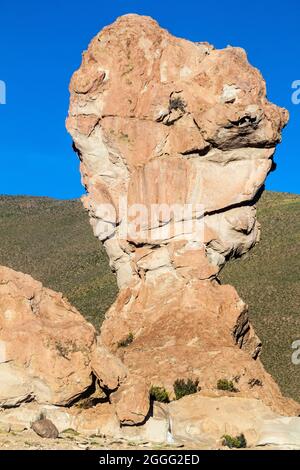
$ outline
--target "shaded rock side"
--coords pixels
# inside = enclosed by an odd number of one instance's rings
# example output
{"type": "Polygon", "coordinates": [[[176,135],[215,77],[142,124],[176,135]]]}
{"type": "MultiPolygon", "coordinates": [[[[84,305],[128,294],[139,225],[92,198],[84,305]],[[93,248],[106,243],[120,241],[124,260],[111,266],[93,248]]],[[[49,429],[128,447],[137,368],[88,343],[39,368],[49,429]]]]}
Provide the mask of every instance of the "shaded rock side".
{"type": "Polygon", "coordinates": [[[13,433],[32,428],[33,423],[39,423],[41,414],[45,416],[44,420],[50,420],[58,431],[61,439],[74,436],[89,437],[94,440],[96,436],[104,436],[120,443],[156,443],[167,446],[173,445],[187,448],[214,449],[221,448],[224,434],[230,435],[234,437],[243,433],[246,439],[247,447],[264,446],[272,445],[276,448],[287,448],[294,449],[300,447],[300,417],[281,417],[276,414],[259,400],[251,398],[222,396],[215,394],[205,394],[201,392],[167,404],[154,403],[151,415],[144,424],[137,426],[120,426],[114,405],[108,404],[99,404],[92,408],[81,410],[75,407],[68,408],[32,403],[25,404],[19,408],[0,410],[0,428],[2,432],[14,431],[13,433]]]}

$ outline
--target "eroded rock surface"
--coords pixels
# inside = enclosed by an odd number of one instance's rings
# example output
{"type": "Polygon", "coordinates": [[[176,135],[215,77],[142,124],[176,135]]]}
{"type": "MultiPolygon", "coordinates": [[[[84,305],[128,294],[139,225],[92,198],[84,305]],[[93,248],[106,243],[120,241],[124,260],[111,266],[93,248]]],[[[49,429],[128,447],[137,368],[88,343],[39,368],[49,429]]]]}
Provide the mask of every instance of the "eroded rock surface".
{"type": "Polygon", "coordinates": [[[261,401],[251,398],[227,396],[201,396],[201,394],[194,394],[169,404],[169,411],[173,437],[178,440],[196,442],[200,445],[205,443],[213,447],[217,443],[221,444],[223,435],[237,436],[244,433],[248,447],[272,444],[279,446],[289,445],[300,446],[300,436],[299,431],[300,417],[285,418],[277,415],[261,401]]]}
{"type": "MultiPolygon", "coordinates": [[[[95,235],[104,243],[112,269],[116,272],[120,291],[118,298],[107,314],[101,332],[101,342],[125,364],[128,375],[121,388],[127,393],[117,390],[118,406],[124,422],[134,422],[132,410],[132,376],[141,376],[141,383],[136,386],[137,403],[144,403],[144,389],[142,384],[164,386],[172,395],[172,385],[176,378],[197,378],[202,389],[215,390],[218,379],[234,380],[239,391],[250,397],[260,398],[280,413],[296,413],[297,405],[283,398],[278,387],[262,366],[258,358],[261,345],[248,321],[247,308],[231,286],[220,286],[217,275],[226,261],[246,253],[259,240],[259,225],[256,219],[255,205],[272,164],[272,158],[282,130],[288,119],[287,111],[267,101],[265,83],[259,71],[250,65],[243,49],[230,47],[218,51],[206,43],[194,43],[171,35],[150,18],[136,15],[126,15],[104,29],[93,39],[84,55],[80,69],[73,75],[70,86],[71,99],[67,127],[74,140],[74,147],[80,158],[82,180],[87,192],[84,200],[95,235]]],[[[137,420],[146,412],[143,404],[137,420]]]]}
{"type": "MultiPolygon", "coordinates": [[[[85,320],[78,311],[65,300],[62,295],[44,287],[30,276],[5,267],[0,267],[0,407],[10,408],[32,400],[46,404],[66,405],[71,403],[92,387],[98,380],[114,390],[125,377],[121,373],[118,358],[106,360],[110,353],[97,344],[95,328],[85,320]],[[107,366],[110,371],[110,383],[106,382],[107,366]]],[[[126,366],[122,365],[122,371],[126,366]]]]}
{"type": "MultiPolygon", "coordinates": [[[[146,444],[147,448],[155,448],[155,443],[161,446],[206,449],[224,449],[222,443],[224,434],[235,436],[243,433],[246,439],[247,447],[266,446],[271,445],[275,448],[292,449],[300,448],[300,417],[283,417],[278,415],[260,401],[252,398],[229,396],[223,396],[219,393],[204,394],[201,392],[167,404],[155,403],[150,416],[144,424],[137,426],[121,426],[114,405],[106,403],[97,405],[89,409],[82,409],[75,407],[68,408],[32,403],[24,404],[19,408],[0,410],[0,435],[7,442],[11,430],[11,440],[16,440],[16,433],[19,433],[18,446],[21,440],[28,442],[28,435],[25,431],[33,428],[33,423],[41,423],[40,416],[45,416],[41,422],[50,420],[58,431],[47,435],[55,437],[59,431],[60,443],[67,448],[70,442],[84,441],[86,446],[96,446],[98,439],[105,438],[106,442],[102,443],[102,447],[109,448],[109,440],[120,448],[127,446],[146,444]]],[[[44,426],[39,426],[42,432],[44,432],[44,426]]],[[[41,444],[47,447],[47,440],[41,444]]],[[[49,445],[54,444],[51,439],[49,445]]]]}
{"type": "Polygon", "coordinates": [[[41,437],[46,438],[56,439],[58,437],[59,433],[56,427],[51,420],[42,418],[38,420],[33,423],[31,427],[35,433],[41,437]]]}

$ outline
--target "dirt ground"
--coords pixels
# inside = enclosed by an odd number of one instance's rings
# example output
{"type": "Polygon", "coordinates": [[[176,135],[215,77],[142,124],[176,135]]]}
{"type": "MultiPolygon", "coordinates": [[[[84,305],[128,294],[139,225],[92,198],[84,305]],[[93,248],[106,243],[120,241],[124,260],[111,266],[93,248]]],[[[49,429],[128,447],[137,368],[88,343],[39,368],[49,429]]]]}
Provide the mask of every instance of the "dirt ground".
{"type": "MultiPolygon", "coordinates": [[[[0,431],[0,451],[5,450],[100,450],[102,451],[111,450],[180,450],[231,450],[225,447],[217,447],[214,449],[207,447],[203,447],[199,449],[199,446],[194,446],[190,444],[184,444],[164,445],[149,443],[150,442],[140,443],[127,441],[120,439],[115,439],[96,436],[92,436],[88,437],[80,435],[73,431],[61,433],[57,439],[40,438],[33,430],[26,430],[21,432],[8,432],[0,431]]],[[[249,450],[280,450],[278,447],[270,446],[260,446],[249,450]]],[[[282,450],[292,450],[296,447],[285,446],[282,450]]]]}

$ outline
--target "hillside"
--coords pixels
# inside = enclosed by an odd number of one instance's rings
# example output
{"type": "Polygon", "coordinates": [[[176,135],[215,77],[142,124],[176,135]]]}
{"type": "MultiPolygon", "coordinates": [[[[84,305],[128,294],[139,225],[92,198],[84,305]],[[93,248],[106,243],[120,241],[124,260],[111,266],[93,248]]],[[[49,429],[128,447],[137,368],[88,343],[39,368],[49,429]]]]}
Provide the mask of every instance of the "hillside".
{"type": "MultiPolygon", "coordinates": [[[[63,292],[82,314],[99,329],[105,312],[116,296],[117,288],[114,275],[111,273],[104,250],[92,234],[87,215],[82,208],[81,202],[76,200],[60,201],[47,198],[0,196],[0,264],[31,274],[35,278],[42,281],[44,285],[63,292]]],[[[299,277],[300,255],[300,196],[282,193],[265,192],[258,206],[258,217],[262,227],[262,239],[252,252],[243,259],[228,264],[221,274],[222,282],[228,282],[234,285],[243,299],[250,305],[250,316],[257,333],[264,344],[262,359],[267,369],[276,379],[285,393],[300,401],[300,366],[293,365],[291,359],[292,350],[291,345],[295,339],[300,339],[300,281],[299,277]]]]}
{"type": "Polygon", "coordinates": [[[300,196],[282,193],[265,192],[258,205],[258,219],[261,224],[261,241],[244,259],[234,261],[226,266],[221,276],[222,282],[232,283],[250,307],[250,317],[254,327],[263,344],[262,360],[267,369],[275,378],[285,393],[300,401],[300,365],[293,365],[291,359],[292,352],[291,343],[300,337],[300,196]]]}
{"type": "Polygon", "coordinates": [[[79,200],[60,201],[47,198],[13,197],[0,197],[0,264],[30,274],[36,279],[42,281],[45,286],[64,293],[71,303],[77,307],[85,317],[97,327],[101,324],[105,312],[115,298],[117,291],[115,278],[108,265],[106,254],[99,242],[94,238],[87,216],[79,200]]]}

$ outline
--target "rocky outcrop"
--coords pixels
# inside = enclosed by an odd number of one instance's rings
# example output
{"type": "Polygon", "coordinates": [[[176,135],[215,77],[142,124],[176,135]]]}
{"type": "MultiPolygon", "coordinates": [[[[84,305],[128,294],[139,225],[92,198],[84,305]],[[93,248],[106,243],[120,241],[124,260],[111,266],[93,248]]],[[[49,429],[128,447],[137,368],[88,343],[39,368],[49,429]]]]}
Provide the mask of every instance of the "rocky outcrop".
{"type": "Polygon", "coordinates": [[[111,437],[130,441],[220,448],[223,434],[244,434],[248,445],[300,446],[299,405],[283,397],[277,385],[259,361],[261,344],[248,319],[248,309],[233,287],[219,284],[218,273],[227,260],[243,255],[258,241],[259,233],[255,205],[272,164],[272,158],[283,127],[287,121],[287,112],[267,101],[264,81],[258,71],[250,66],[243,50],[231,47],[218,51],[206,43],[194,43],[173,37],[150,18],[127,14],[97,35],[91,43],[71,81],[71,101],[67,126],[74,139],[74,148],[80,157],[82,178],[87,191],[84,201],[96,236],[103,242],[120,287],[118,298],[107,313],[98,338],[92,326],[59,294],[47,289],[27,275],[0,266],[0,428],[6,432],[32,428],[40,437],[55,438],[62,432],[111,437]],[[178,400],[177,379],[193,393],[178,400]],[[157,391],[170,403],[159,403],[154,400],[157,391]]]}
{"type": "Polygon", "coordinates": [[[261,399],[279,413],[296,413],[298,405],[283,398],[278,387],[258,359],[261,345],[248,320],[247,307],[231,286],[220,286],[218,272],[227,260],[243,255],[259,240],[259,230],[255,205],[272,164],[275,147],[281,138],[281,131],[288,119],[287,111],[267,101],[265,83],[260,73],[248,63],[244,49],[229,47],[219,51],[207,43],[194,43],[171,35],[150,18],[127,14],[104,29],[93,39],[83,57],[81,66],[73,75],[70,86],[71,99],[67,127],[73,138],[75,151],[79,154],[82,178],[87,194],[83,199],[95,234],[104,244],[121,290],[117,300],[107,313],[101,332],[101,342],[124,363],[129,375],[116,395],[121,421],[128,424],[140,421],[146,414],[144,384],[165,387],[171,398],[175,379],[197,379],[203,390],[216,390],[218,380],[224,378],[234,382],[239,393],[261,399]],[[135,387],[140,410],[135,416],[132,407],[135,387]],[[133,388],[132,375],[142,378],[133,388]]]}
{"type": "MultiPolygon", "coordinates": [[[[159,316],[164,314],[163,309],[155,320],[156,330],[152,331],[152,337],[136,339],[126,347],[120,347],[115,349],[120,358],[108,351],[96,337],[93,327],[85,322],[81,315],[63,299],[61,295],[43,287],[29,276],[0,267],[1,353],[0,372],[1,376],[0,403],[3,407],[17,406],[24,402],[34,400],[41,403],[70,404],[91,387],[96,377],[100,387],[108,392],[119,390],[110,397],[116,406],[118,416],[121,422],[128,423],[144,422],[149,410],[149,371],[156,377],[156,383],[164,383],[172,393],[172,385],[179,372],[189,369],[192,360],[194,364],[193,376],[201,370],[209,377],[212,388],[216,385],[217,378],[226,370],[216,368],[213,374],[210,369],[210,362],[206,363],[202,357],[194,358],[183,334],[174,349],[174,337],[168,336],[165,329],[161,327],[159,316]],[[123,362],[134,363],[135,375],[128,375],[128,369],[123,362]],[[169,364],[169,370],[167,376],[162,366],[172,355],[172,360],[169,364]],[[139,355],[144,339],[147,343],[147,348],[139,360],[139,355]],[[143,362],[145,358],[149,362],[146,369],[143,362]]],[[[228,372],[229,364],[233,365],[232,375],[238,378],[239,366],[234,354],[230,357],[223,346],[218,355],[223,357],[228,372]]],[[[118,344],[128,335],[128,327],[120,325],[118,336],[111,341],[118,344]]],[[[148,307],[146,303],[139,307],[143,313],[139,320],[143,322],[147,333],[148,307]]],[[[207,295],[212,286],[201,283],[198,295],[207,295]]],[[[159,305],[163,302],[164,288],[160,292],[156,291],[157,298],[150,298],[159,305]]],[[[188,332],[190,326],[180,322],[173,324],[175,334],[179,327],[188,332]]],[[[263,372],[260,366],[255,377],[262,378],[263,372]]],[[[244,375],[239,383],[249,387],[244,375]]],[[[199,330],[193,333],[200,335],[204,326],[199,323],[199,330]]],[[[185,299],[192,297],[187,289],[185,299]]],[[[226,329],[233,330],[233,325],[229,324],[226,329]]],[[[196,297],[194,309],[200,301],[196,297]]],[[[206,343],[202,345],[205,357],[206,343]]],[[[173,310],[171,299],[168,306],[173,310]]],[[[117,305],[121,307],[121,296],[117,305]]],[[[220,335],[220,348],[223,340],[220,335]]],[[[178,302],[176,293],[174,303],[178,302]]],[[[174,293],[178,292],[174,284],[174,293]]],[[[127,305],[126,295],[123,300],[127,305]]],[[[216,321],[212,315],[211,322],[216,321]]]]}
{"type": "Polygon", "coordinates": [[[92,392],[97,382],[105,384],[107,388],[116,389],[126,375],[124,365],[120,368],[118,358],[108,360],[109,352],[97,345],[96,333],[92,325],[86,322],[79,312],[66,301],[62,295],[43,287],[41,283],[24,274],[16,272],[6,267],[0,267],[0,407],[10,408],[32,400],[45,404],[69,405],[88,391],[92,392]],[[110,371],[110,380],[107,384],[107,367],[110,371]]]}
{"type": "Polygon", "coordinates": [[[35,403],[24,404],[19,408],[0,410],[0,429],[2,433],[12,431],[14,434],[35,427],[37,422],[44,432],[44,422],[50,420],[60,434],[60,439],[66,446],[69,435],[72,439],[76,436],[94,441],[96,436],[113,439],[119,446],[129,441],[131,446],[135,444],[147,443],[153,445],[158,443],[162,446],[184,446],[185,448],[212,449],[224,448],[222,443],[224,435],[237,436],[243,433],[248,447],[267,446],[278,448],[300,449],[300,417],[281,417],[276,414],[259,400],[244,397],[224,396],[213,394],[208,395],[201,392],[167,404],[154,403],[151,415],[144,424],[137,426],[120,426],[114,405],[106,403],[97,405],[88,409],[56,407],[51,405],[39,405],[35,403]],[[46,417],[41,420],[40,416],[46,417]]]}
{"type": "MultiPolygon", "coordinates": [[[[186,324],[185,315],[181,315],[182,336],[174,348],[174,339],[165,335],[158,315],[154,311],[156,329],[151,337],[144,337],[147,347],[139,339],[124,338],[115,353],[108,351],[100,338],[96,338],[95,331],[61,295],[47,289],[29,276],[1,266],[0,271],[0,338],[1,344],[0,381],[0,429],[2,433],[17,432],[32,429],[41,437],[52,438],[76,435],[88,438],[99,436],[133,442],[137,444],[148,442],[155,444],[207,448],[220,448],[223,434],[245,434],[247,446],[268,445],[295,448],[299,446],[300,417],[281,417],[263,402],[269,402],[272,407],[288,414],[294,414],[296,407],[294,403],[282,398],[277,387],[258,362],[254,361],[251,370],[255,377],[247,383],[249,369],[241,370],[241,364],[248,366],[249,354],[231,346],[226,346],[220,335],[220,354],[215,354],[213,365],[208,360],[205,353],[205,341],[211,344],[206,336],[202,334],[203,348],[199,358],[192,355],[186,340],[190,324],[186,324]],[[149,410],[150,377],[155,377],[155,383],[164,384],[171,393],[173,378],[189,369],[191,363],[190,376],[200,376],[214,387],[218,377],[225,373],[240,374],[235,376],[235,385],[240,391],[214,391],[204,390],[168,404],[153,402],[149,410]],[[249,399],[249,387],[254,391],[249,399]],[[272,392],[271,398],[266,395],[267,390],[272,392]],[[220,355],[225,355],[224,363],[220,359],[220,355]],[[170,370],[166,373],[167,363],[170,370]],[[135,366],[135,373],[130,372],[135,366]],[[139,360],[138,351],[142,354],[139,360]]],[[[204,329],[210,330],[216,318],[208,300],[214,285],[209,282],[198,281],[199,297],[205,296],[205,302],[211,313],[211,323],[199,323],[199,331],[194,331],[194,336],[204,329]]],[[[230,310],[230,292],[238,298],[233,288],[223,286],[226,309],[230,310]]],[[[145,303],[142,318],[147,333],[151,321],[146,319],[151,313],[145,303]]],[[[194,295],[188,291],[179,297],[194,299],[194,295]]],[[[232,327],[227,316],[224,331],[232,327]]],[[[185,306],[191,317],[198,313],[185,306]]],[[[186,300],[177,306],[181,311],[186,300]]],[[[178,293],[175,288],[174,297],[178,302],[178,293]]],[[[175,306],[170,302],[170,308],[173,313],[175,306]]],[[[159,303],[159,296],[152,301],[159,303]]],[[[162,318],[166,315],[162,308],[162,318]]]]}
{"type": "MultiPolygon", "coordinates": [[[[260,346],[247,318],[247,307],[239,298],[234,288],[230,286],[220,286],[217,282],[193,280],[184,285],[177,279],[163,274],[152,283],[148,282],[130,291],[131,299],[121,303],[121,296],[108,313],[102,332],[103,341],[113,349],[115,353],[126,365],[129,371],[133,371],[140,379],[140,383],[144,379],[148,384],[149,390],[152,385],[165,387],[171,399],[175,399],[173,387],[174,382],[179,378],[198,380],[202,390],[216,390],[218,381],[223,378],[233,382],[238,394],[242,392],[246,396],[262,399],[265,403],[281,413],[295,414],[300,408],[294,402],[283,398],[277,385],[272,378],[264,369],[256,354],[260,346]],[[127,347],[117,347],[131,331],[134,340],[127,347]],[[121,311],[126,319],[119,316],[121,311]]],[[[126,380],[122,387],[126,387],[126,380]]]]}
{"type": "Polygon", "coordinates": [[[51,420],[42,418],[38,420],[33,423],[31,427],[36,434],[43,438],[49,438],[54,439],[58,438],[59,433],[56,427],[52,422],[51,420]]]}
{"type": "Polygon", "coordinates": [[[198,259],[201,255],[200,240],[204,243],[206,257],[217,270],[228,258],[243,254],[251,248],[258,238],[259,228],[255,218],[254,201],[271,167],[275,146],[280,140],[280,131],[287,121],[287,111],[267,102],[265,84],[259,72],[248,63],[246,55],[242,49],[230,47],[218,51],[206,43],[196,43],[173,37],[152,19],[135,15],[125,15],[95,37],[84,54],[81,67],[73,76],[70,87],[71,101],[67,126],[74,139],[74,147],[80,156],[82,179],[87,191],[84,203],[89,212],[95,235],[103,241],[109,255],[112,267],[116,271],[120,287],[130,284],[132,280],[149,277],[155,271],[165,269],[183,277],[195,277],[190,268],[199,266],[198,259]],[[134,204],[142,204],[150,211],[153,204],[191,204],[191,214],[169,214],[166,209],[147,218],[140,217],[138,231],[136,220],[128,220],[128,233],[124,233],[124,214],[121,209],[121,197],[125,197],[129,208],[134,204]],[[195,258],[189,253],[192,247],[196,248],[196,261],[183,267],[170,256],[167,247],[174,251],[173,244],[174,238],[185,241],[180,248],[183,258],[195,258]],[[180,224],[183,215],[188,219],[203,218],[202,240],[189,224],[180,224]],[[154,251],[158,246],[160,251],[154,256],[154,251]],[[142,244],[143,251],[135,249],[142,244]]]}

